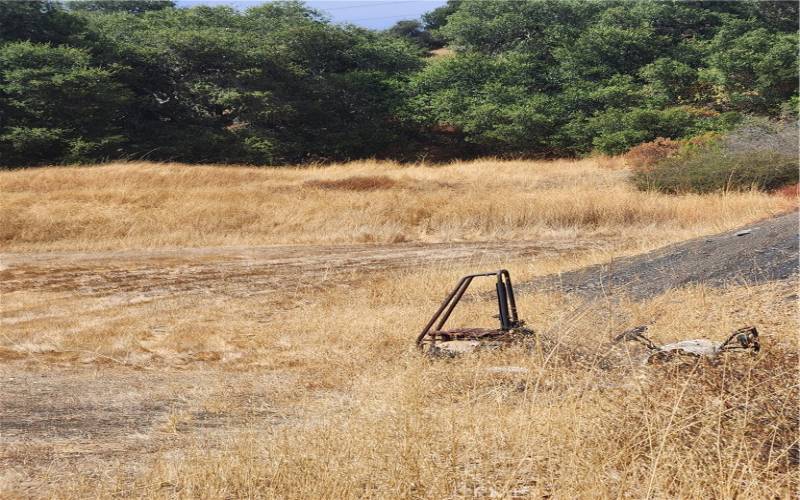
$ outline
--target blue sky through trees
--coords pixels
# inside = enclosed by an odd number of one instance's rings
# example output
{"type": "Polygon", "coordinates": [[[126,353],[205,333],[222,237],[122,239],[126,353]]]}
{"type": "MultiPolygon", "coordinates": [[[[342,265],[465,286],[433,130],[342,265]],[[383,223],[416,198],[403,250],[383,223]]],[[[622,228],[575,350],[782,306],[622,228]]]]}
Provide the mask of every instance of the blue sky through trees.
{"type": "MultiPolygon", "coordinates": [[[[326,12],[335,23],[350,23],[373,29],[386,29],[398,21],[406,19],[418,19],[422,14],[445,4],[445,0],[311,0],[306,2],[309,7],[326,12]]],[[[200,5],[228,5],[238,9],[244,9],[267,2],[260,0],[178,0],[177,4],[181,7],[190,7],[200,5]]]]}

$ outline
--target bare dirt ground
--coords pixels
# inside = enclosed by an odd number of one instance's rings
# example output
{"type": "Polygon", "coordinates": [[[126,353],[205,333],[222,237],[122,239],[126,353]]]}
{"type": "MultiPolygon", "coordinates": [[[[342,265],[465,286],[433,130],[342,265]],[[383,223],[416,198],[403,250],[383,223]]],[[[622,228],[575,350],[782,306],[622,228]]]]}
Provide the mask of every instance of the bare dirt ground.
{"type": "Polygon", "coordinates": [[[22,497],[41,495],[67,476],[80,470],[85,479],[97,478],[104,473],[117,472],[124,476],[131,474],[149,457],[164,454],[178,454],[200,436],[211,441],[254,426],[264,429],[281,425],[285,421],[298,418],[291,405],[276,402],[276,394],[293,384],[291,374],[262,371],[244,373],[207,366],[189,370],[163,369],[141,370],[112,366],[55,366],[48,364],[21,366],[15,363],[0,366],[0,469],[0,492],[22,497]]]}
{"type": "Polygon", "coordinates": [[[444,266],[468,262],[478,266],[483,263],[534,257],[540,258],[605,248],[610,242],[595,238],[567,241],[560,239],[529,241],[476,243],[308,246],[239,247],[85,253],[71,252],[32,254],[0,254],[0,292],[5,298],[0,319],[2,326],[73,315],[75,310],[63,305],[83,296],[86,315],[111,307],[149,303],[165,298],[223,296],[227,298],[259,297],[273,305],[286,302],[302,302],[304,293],[330,287],[348,288],[355,282],[370,280],[370,273],[430,266],[444,266]],[[27,293],[25,300],[16,305],[12,295],[15,291],[27,293]]]}
{"type": "MultiPolygon", "coordinates": [[[[0,254],[0,291],[7,293],[21,290],[75,293],[94,296],[137,293],[150,298],[176,293],[209,292],[248,296],[301,287],[338,284],[348,274],[408,268],[439,263],[466,261],[479,263],[483,260],[514,259],[535,256],[540,257],[604,247],[608,242],[596,238],[565,241],[561,239],[525,241],[474,243],[363,245],[321,245],[192,249],[85,253],[79,252],[0,254]]],[[[4,309],[3,321],[13,321],[13,314],[4,309]]]]}

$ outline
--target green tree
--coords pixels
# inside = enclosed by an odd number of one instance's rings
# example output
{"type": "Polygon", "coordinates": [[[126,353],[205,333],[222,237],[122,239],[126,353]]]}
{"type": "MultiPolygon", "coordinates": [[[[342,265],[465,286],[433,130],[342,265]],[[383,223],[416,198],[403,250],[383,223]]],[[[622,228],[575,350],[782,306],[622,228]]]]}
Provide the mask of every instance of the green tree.
{"type": "Polygon", "coordinates": [[[67,43],[80,45],[82,40],[86,35],[86,23],[79,17],[71,14],[63,9],[60,2],[49,0],[26,0],[22,1],[6,1],[0,2],[0,42],[25,41],[59,44],[67,43]]]}
{"type": "Polygon", "coordinates": [[[715,88],[716,104],[725,109],[734,109],[751,112],[776,112],[782,103],[797,93],[798,83],[797,32],[789,33],[776,33],[760,27],[756,28],[748,21],[734,20],[725,25],[711,41],[707,61],[708,67],[703,69],[703,78],[715,88]]]}
{"type": "Polygon", "coordinates": [[[413,119],[428,126],[453,127],[461,132],[467,142],[484,145],[487,154],[498,154],[503,153],[518,154],[536,150],[540,151],[548,148],[548,137],[555,125],[556,119],[551,99],[545,94],[533,90],[524,58],[519,59],[511,55],[505,58],[487,58],[477,53],[466,53],[434,61],[414,77],[409,91],[415,96],[409,102],[407,113],[413,119]]]}
{"type": "Polygon", "coordinates": [[[87,12],[125,12],[135,14],[162,9],[175,7],[175,2],[172,0],[67,0],[63,3],[69,10],[87,12]]]}
{"type": "Polygon", "coordinates": [[[5,103],[0,140],[4,164],[31,164],[55,161],[76,161],[116,156],[125,140],[122,132],[125,118],[124,111],[129,94],[115,79],[116,67],[99,67],[92,65],[90,55],[83,49],[26,42],[15,42],[0,45],[0,95],[5,103]]]}
{"type": "Polygon", "coordinates": [[[447,24],[447,20],[449,16],[458,10],[462,0],[447,0],[445,5],[423,14],[422,19],[425,29],[429,31],[435,31],[447,24]]]}
{"type": "Polygon", "coordinates": [[[592,138],[591,146],[598,151],[609,154],[619,154],[640,143],[651,141],[659,137],[678,139],[690,137],[708,131],[723,129],[729,126],[733,117],[703,111],[698,109],[678,106],[663,109],[643,108],[620,109],[610,108],[585,120],[582,124],[573,126],[585,128],[582,133],[592,138]]]}
{"type": "Polygon", "coordinates": [[[136,96],[131,131],[133,154],[148,153],[150,158],[174,158],[190,161],[212,161],[266,163],[294,162],[315,159],[341,159],[378,154],[401,131],[391,112],[397,104],[400,82],[419,65],[418,48],[396,37],[357,28],[330,25],[320,14],[297,3],[272,3],[241,13],[227,7],[162,10],[135,15],[120,13],[91,16],[94,29],[114,48],[106,56],[109,61],[120,61],[129,69],[119,75],[136,96]]]}
{"type": "Polygon", "coordinates": [[[387,30],[389,34],[407,39],[423,48],[430,49],[441,47],[440,40],[435,39],[431,33],[425,29],[422,23],[416,20],[400,20],[387,30]]]}
{"type": "Polygon", "coordinates": [[[797,3],[788,2],[718,2],[542,0],[450,0],[418,21],[403,21],[384,33],[331,23],[327,17],[299,2],[271,2],[243,11],[225,7],[176,8],[170,0],[73,0],[65,4],[44,0],[0,2],[0,151],[4,164],[96,160],[107,156],[267,164],[384,156],[403,158],[444,146],[451,150],[442,156],[486,154],[531,155],[583,154],[595,149],[613,153],[658,136],[675,138],[730,125],[730,111],[776,115],[797,107],[797,3]],[[456,54],[425,59],[423,47],[433,47],[445,44],[456,54]]]}
{"type": "Polygon", "coordinates": [[[698,77],[698,71],[685,63],[668,57],[663,57],[639,68],[638,75],[646,82],[647,91],[653,102],[662,105],[673,103],[689,103],[699,98],[698,77]]]}

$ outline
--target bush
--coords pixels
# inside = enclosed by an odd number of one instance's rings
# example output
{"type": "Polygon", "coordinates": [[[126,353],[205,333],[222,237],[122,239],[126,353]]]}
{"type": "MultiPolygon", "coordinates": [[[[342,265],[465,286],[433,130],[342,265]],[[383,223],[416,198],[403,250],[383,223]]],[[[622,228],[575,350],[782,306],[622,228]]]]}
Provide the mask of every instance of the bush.
{"type": "Polygon", "coordinates": [[[755,189],[774,190],[798,182],[798,129],[797,122],[771,122],[764,120],[749,119],[727,135],[711,140],[687,141],[676,154],[666,157],[645,168],[639,168],[634,173],[633,180],[639,189],[650,189],[671,193],[694,192],[702,193],[721,190],[740,190],[755,189]]]}
{"type": "Polygon", "coordinates": [[[590,118],[585,125],[587,133],[593,137],[592,144],[597,151],[607,154],[621,154],[638,144],[664,138],[680,139],[711,131],[731,129],[730,121],[736,119],[735,114],[722,114],[709,110],[684,106],[679,106],[660,110],[647,108],[623,109],[609,109],[590,118]]]}
{"type": "Polygon", "coordinates": [[[657,163],[678,153],[682,146],[682,142],[666,138],[660,137],[652,141],[641,144],[630,149],[624,156],[625,163],[635,171],[645,170],[651,167],[657,163]]]}
{"type": "Polygon", "coordinates": [[[800,198],[800,184],[792,184],[783,187],[777,190],[775,194],[791,199],[795,199],[800,198]]]}

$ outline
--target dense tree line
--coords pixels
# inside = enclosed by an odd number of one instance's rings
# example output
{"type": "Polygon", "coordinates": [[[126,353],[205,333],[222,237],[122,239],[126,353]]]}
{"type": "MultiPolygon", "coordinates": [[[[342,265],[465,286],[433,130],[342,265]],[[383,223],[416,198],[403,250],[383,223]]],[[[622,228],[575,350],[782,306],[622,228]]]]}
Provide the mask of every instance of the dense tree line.
{"type": "Polygon", "coordinates": [[[680,138],[733,126],[744,114],[776,115],[797,107],[798,6],[796,2],[688,2],[552,0],[454,0],[424,16],[422,22],[404,22],[383,33],[331,22],[323,15],[296,2],[269,3],[240,12],[228,7],[176,8],[172,2],[156,0],[103,0],[62,2],[42,1],[0,1],[0,166],[95,161],[118,158],[271,164],[377,157],[403,159],[451,157],[491,154],[522,156],[579,155],[596,150],[613,154],[656,137],[680,138]],[[445,46],[451,53],[431,57],[427,50],[445,46]]]}

